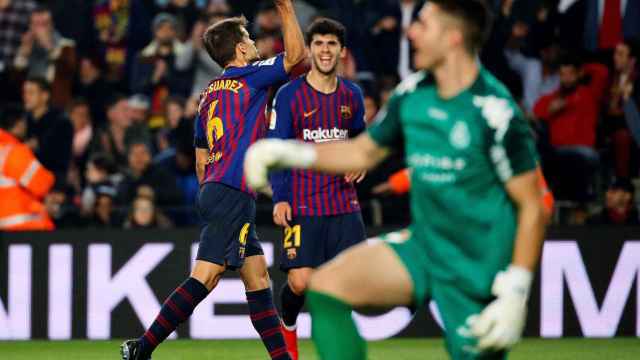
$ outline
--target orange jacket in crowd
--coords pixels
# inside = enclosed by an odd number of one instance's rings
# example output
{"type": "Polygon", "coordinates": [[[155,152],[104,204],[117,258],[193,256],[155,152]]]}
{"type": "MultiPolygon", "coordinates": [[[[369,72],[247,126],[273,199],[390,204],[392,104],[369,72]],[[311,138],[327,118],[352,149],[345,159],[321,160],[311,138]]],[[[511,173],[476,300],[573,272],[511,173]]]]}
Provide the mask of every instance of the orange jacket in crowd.
{"type": "Polygon", "coordinates": [[[51,230],[55,228],[53,223],[49,217],[41,200],[48,193],[54,182],[54,175],[42,166],[28,147],[8,132],[0,129],[0,197],[2,201],[0,205],[0,231],[14,231],[51,230]]]}
{"type": "MultiPolygon", "coordinates": [[[[391,191],[396,194],[402,194],[408,192],[410,188],[410,178],[408,169],[403,169],[390,176],[388,181],[391,191]]],[[[554,201],[553,195],[549,188],[540,168],[538,168],[537,172],[539,176],[539,185],[543,193],[543,201],[545,213],[545,217],[550,218],[553,213],[554,201]]]]}

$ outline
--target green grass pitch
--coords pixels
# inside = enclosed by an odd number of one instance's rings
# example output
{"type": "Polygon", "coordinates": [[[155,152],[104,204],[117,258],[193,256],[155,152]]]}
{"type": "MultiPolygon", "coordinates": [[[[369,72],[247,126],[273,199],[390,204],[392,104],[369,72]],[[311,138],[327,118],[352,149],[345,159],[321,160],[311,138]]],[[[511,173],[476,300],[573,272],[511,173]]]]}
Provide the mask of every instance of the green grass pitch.
{"type": "MultiPolygon", "coordinates": [[[[568,359],[587,360],[599,360],[606,359],[625,360],[640,359],[640,338],[616,338],[614,339],[567,339],[555,340],[525,339],[512,353],[509,360],[528,360],[532,359],[549,360],[564,360],[568,359]]],[[[83,341],[54,342],[40,341],[27,341],[23,342],[0,342],[0,360],[115,360],[119,359],[118,346],[120,341],[101,341],[97,342],[83,341]]],[[[259,341],[200,341],[178,340],[164,343],[154,355],[153,360],[259,360],[268,359],[259,341]]],[[[369,360],[448,360],[441,339],[394,339],[378,342],[370,342],[369,360]]],[[[318,360],[312,343],[308,341],[301,341],[301,360],[318,360]]]]}

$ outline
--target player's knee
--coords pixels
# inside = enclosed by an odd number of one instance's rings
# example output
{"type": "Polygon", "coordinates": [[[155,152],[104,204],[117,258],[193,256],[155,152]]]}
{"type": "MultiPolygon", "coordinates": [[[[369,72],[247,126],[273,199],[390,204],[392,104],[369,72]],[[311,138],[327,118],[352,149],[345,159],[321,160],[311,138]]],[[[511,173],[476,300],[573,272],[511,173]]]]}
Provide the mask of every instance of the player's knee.
{"type": "Polygon", "coordinates": [[[261,270],[252,274],[249,274],[242,277],[245,287],[246,291],[255,291],[264,289],[269,288],[271,284],[269,275],[266,269],[261,270]]]}
{"type": "Polygon", "coordinates": [[[195,279],[202,283],[209,291],[215,288],[225,271],[225,268],[221,266],[213,264],[209,264],[203,265],[197,264],[192,271],[190,276],[195,279]]]}
{"type": "Polygon", "coordinates": [[[292,292],[298,295],[302,295],[306,291],[309,281],[310,277],[310,273],[298,273],[294,274],[290,273],[288,277],[288,282],[292,292]]]}

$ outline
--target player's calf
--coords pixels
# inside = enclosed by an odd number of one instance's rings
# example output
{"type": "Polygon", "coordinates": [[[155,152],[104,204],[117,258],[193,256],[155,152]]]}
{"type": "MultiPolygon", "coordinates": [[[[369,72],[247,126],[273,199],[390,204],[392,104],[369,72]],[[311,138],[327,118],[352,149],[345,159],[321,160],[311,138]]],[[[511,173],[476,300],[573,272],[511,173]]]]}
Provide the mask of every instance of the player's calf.
{"type": "Polygon", "coordinates": [[[282,314],[283,332],[287,348],[294,360],[298,360],[297,331],[296,322],[299,314],[305,302],[305,297],[304,293],[307,287],[312,272],[312,268],[294,268],[289,270],[288,275],[288,281],[284,284],[280,294],[282,307],[282,314]]]}
{"type": "Polygon", "coordinates": [[[274,304],[270,284],[266,263],[263,255],[247,257],[244,264],[240,270],[240,274],[247,291],[246,293],[250,316],[253,326],[260,336],[271,358],[279,360],[290,360],[292,359],[287,350],[278,314],[274,304]]]}

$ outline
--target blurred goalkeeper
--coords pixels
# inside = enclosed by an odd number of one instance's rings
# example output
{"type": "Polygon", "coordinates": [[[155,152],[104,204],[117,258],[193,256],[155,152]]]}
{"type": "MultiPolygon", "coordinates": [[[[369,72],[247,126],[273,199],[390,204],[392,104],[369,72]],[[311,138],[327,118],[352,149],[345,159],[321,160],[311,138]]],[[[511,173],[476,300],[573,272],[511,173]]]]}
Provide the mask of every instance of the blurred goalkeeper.
{"type": "Polygon", "coordinates": [[[196,169],[201,186],[198,196],[198,209],[204,224],[201,231],[197,257],[190,276],[167,298],[155,320],[140,338],[126,341],[121,346],[122,360],[145,360],[150,358],[152,353],[178,326],[189,318],[198,304],[212,292],[227,269],[238,271],[245,287],[251,322],[258,333],[271,359],[290,360],[273,300],[266,261],[255,230],[256,194],[248,188],[243,173],[243,160],[249,145],[266,135],[265,109],[271,87],[287,81],[289,72],[305,57],[303,36],[297,20],[291,0],[273,0],[282,19],[285,53],[262,61],[257,49],[246,28],[247,23],[244,17],[231,18],[217,22],[206,30],[203,40],[204,46],[213,60],[224,67],[223,73],[211,82],[202,93],[195,125],[196,169]]]}
{"type": "Polygon", "coordinates": [[[351,315],[352,307],[370,306],[421,305],[427,297],[436,301],[444,321],[447,350],[453,359],[503,359],[507,352],[520,338],[526,318],[526,305],[544,234],[544,213],[537,173],[537,157],[526,121],[506,88],[477,62],[477,55],[489,32],[491,17],[487,6],[483,0],[430,0],[423,8],[417,21],[410,27],[409,36],[415,49],[415,64],[420,71],[400,84],[372,127],[354,140],[313,145],[293,141],[265,140],[250,147],[245,160],[245,172],[249,185],[255,188],[267,186],[267,170],[278,168],[310,168],[318,171],[340,173],[372,169],[392,150],[403,146],[411,176],[412,225],[407,239],[355,246],[320,268],[312,277],[307,296],[312,316],[312,334],[322,360],[366,359],[366,344],[359,335],[351,315]]]}

